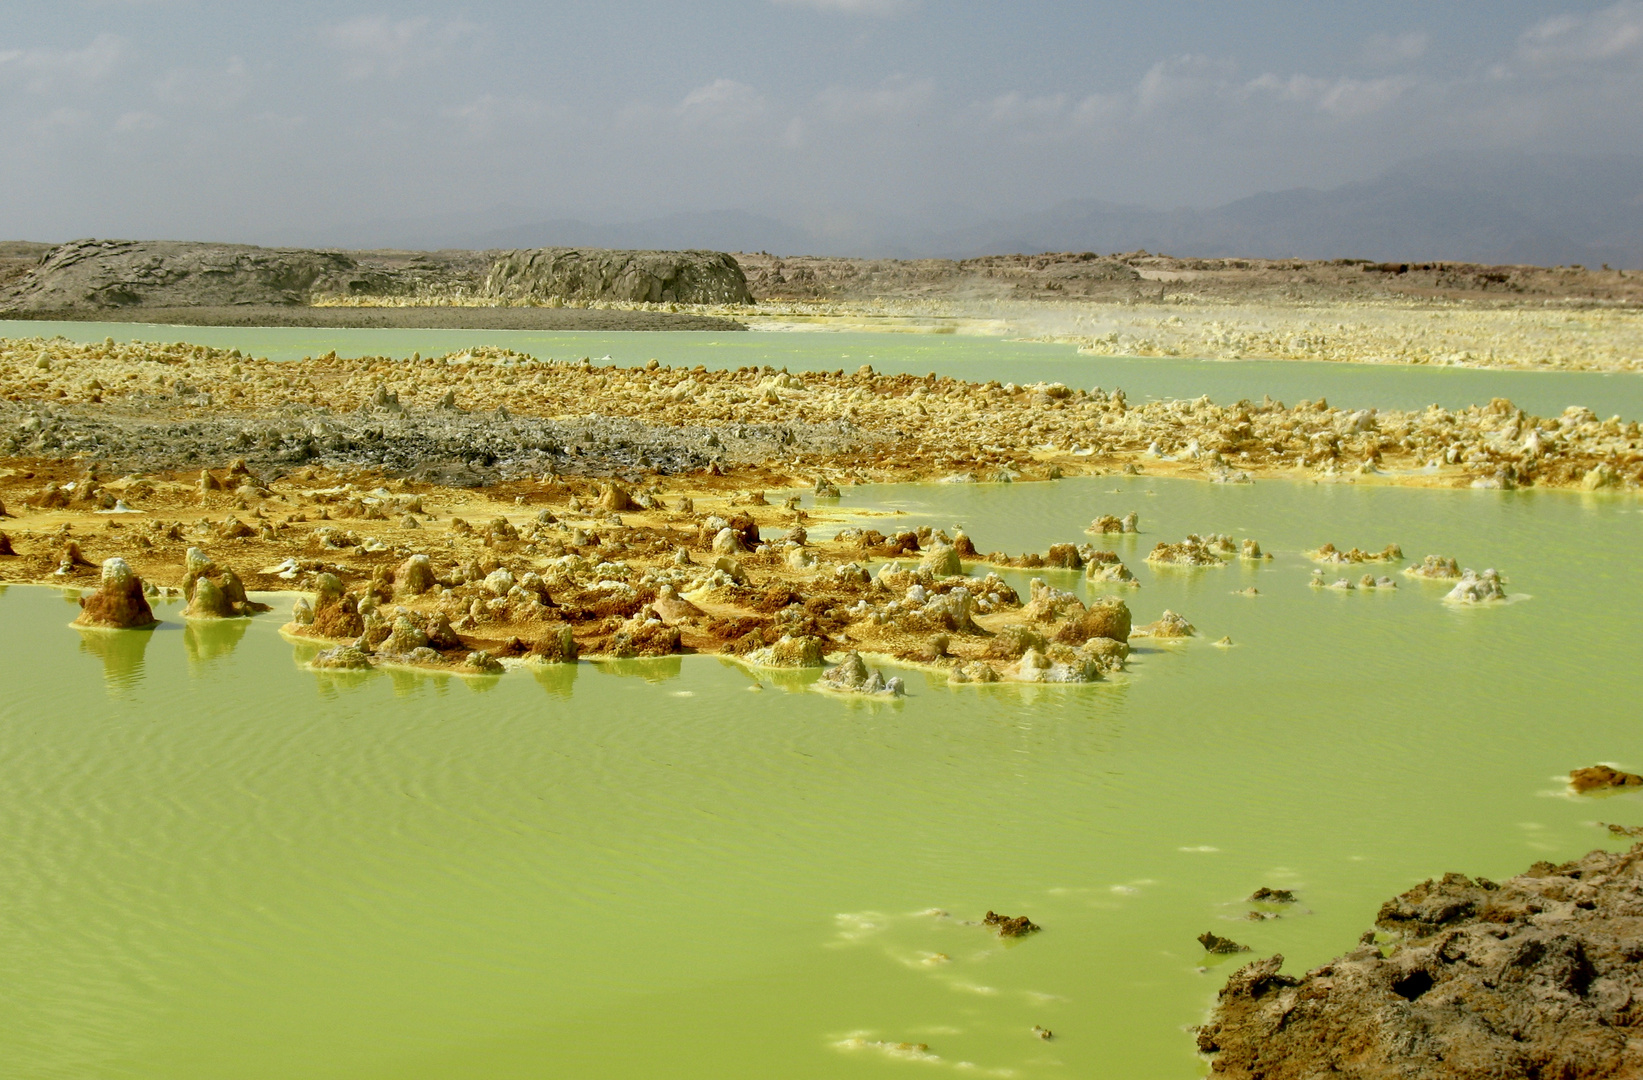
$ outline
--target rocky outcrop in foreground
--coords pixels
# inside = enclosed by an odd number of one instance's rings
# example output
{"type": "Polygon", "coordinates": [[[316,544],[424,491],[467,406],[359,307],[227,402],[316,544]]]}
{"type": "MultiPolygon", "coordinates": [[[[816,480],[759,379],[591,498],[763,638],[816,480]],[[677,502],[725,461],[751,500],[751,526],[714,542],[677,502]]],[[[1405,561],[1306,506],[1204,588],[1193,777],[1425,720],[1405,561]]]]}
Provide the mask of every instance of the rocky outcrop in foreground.
{"type": "Polygon", "coordinates": [[[1641,844],[1624,853],[1595,852],[1560,866],[1539,862],[1526,873],[1499,884],[1456,874],[1422,884],[1382,906],[1375,925],[1398,938],[1389,949],[1369,942],[1298,979],[1281,974],[1282,955],[1247,965],[1231,976],[1197,1042],[1218,1076],[1272,1080],[1324,1076],[1458,1080],[1533,1077],[1569,1079],[1643,1076],[1643,848],[1641,844]]]}

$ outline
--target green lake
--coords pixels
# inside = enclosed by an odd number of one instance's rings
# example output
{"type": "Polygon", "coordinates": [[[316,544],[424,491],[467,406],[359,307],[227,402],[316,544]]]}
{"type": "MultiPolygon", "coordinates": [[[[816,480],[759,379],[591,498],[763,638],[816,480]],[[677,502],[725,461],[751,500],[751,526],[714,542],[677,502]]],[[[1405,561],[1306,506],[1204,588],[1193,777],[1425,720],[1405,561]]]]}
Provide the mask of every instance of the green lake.
{"type": "Polygon", "coordinates": [[[1059,381],[1073,387],[1122,387],[1132,400],[1209,397],[1221,403],[1270,395],[1289,404],[1325,396],[1336,406],[1413,409],[1434,403],[1453,409],[1504,396],[1535,415],[1554,415],[1571,405],[1586,406],[1603,417],[1643,418],[1643,373],[1568,373],[1261,360],[1225,361],[1080,355],[1072,345],[1021,342],[995,337],[906,333],[828,332],[545,332],[490,330],[255,328],[184,327],[112,323],[15,321],[0,324],[0,337],[64,337],[73,341],[179,341],[240,350],[249,355],[283,361],[335,351],[340,355],[438,355],[483,345],[507,348],[543,359],[594,358],[632,367],[656,358],[671,366],[722,368],[769,365],[794,371],[853,369],[865,363],[887,373],[937,374],[976,381],[1059,381]]]}
{"type": "Polygon", "coordinates": [[[913,671],[902,702],[844,701],[710,657],[576,666],[474,682],[406,673],[316,675],[276,630],[282,618],[184,627],[173,604],[158,631],[114,635],[70,630],[73,604],[46,587],[0,588],[0,884],[0,1071],[9,1078],[504,1080],[531,1077],[1200,1077],[1191,1035],[1237,958],[1206,958],[1194,938],[1209,929],[1304,969],[1352,947],[1385,898],[1447,869],[1497,877],[1615,843],[1594,822],[1643,823],[1640,797],[1571,798],[1559,775],[1600,760],[1640,768],[1637,641],[1643,518],[1635,497],[1097,477],[1039,484],[849,488],[844,506],[902,509],[909,524],[963,525],[982,549],[1030,550],[1074,539],[1095,514],[1139,511],[1144,535],[1115,540],[1143,587],[1126,595],[1142,622],[1171,607],[1200,627],[1190,643],[1138,647],[1129,674],[1089,687],[949,686],[913,671]],[[1313,590],[1303,551],[1323,543],[1444,554],[1506,574],[1514,601],[1479,611],[1444,604],[1445,586],[1402,578],[1395,592],[1313,590]],[[1148,569],[1144,551],[1191,530],[1256,537],[1276,559],[1196,571],[1148,569]],[[1296,889],[1300,902],[1280,919],[1251,923],[1243,898],[1261,885],[1296,889]],[[1008,945],[972,924],[989,909],[1032,917],[1044,932],[1008,945]]]}

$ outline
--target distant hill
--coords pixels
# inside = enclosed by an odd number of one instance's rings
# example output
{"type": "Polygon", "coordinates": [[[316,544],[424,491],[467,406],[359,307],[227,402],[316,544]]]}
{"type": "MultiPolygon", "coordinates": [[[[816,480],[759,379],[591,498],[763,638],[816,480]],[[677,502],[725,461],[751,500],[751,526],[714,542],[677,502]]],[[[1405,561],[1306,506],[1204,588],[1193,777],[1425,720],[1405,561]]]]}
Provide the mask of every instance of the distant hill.
{"type": "Polygon", "coordinates": [[[1326,190],[1298,189],[1258,194],[1209,210],[1157,210],[1092,201],[1069,202],[1041,213],[950,232],[937,239],[937,254],[951,256],[1079,250],[1110,252],[1143,249],[1184,256],[1322,259],[1352,257],[1379,260],[1451,260],[1483,263],[1578,264],[1643,268],[1643,156],[1590,159],[1550,156],[1478,155],[1406,163],[1373,180],[1326,190]]]}
{"type": "Polygon", "coordinates": [[[1440,261],[1550,265],[1575,264],[1643,269],[1643,155],[1588,157],[1503,153],[1438,156],[1399,164],[1373,179],[1326,190],[1299,188],[1262,193],[1209,209],[1157,209],[1088,199],[1070,201],[1033,214],[959,224],[950,210],[943,225],[867,213],[839,213],[822,226],[736,210],[677,213],[606,224],[565,217],[534,220],[531,212],[514,207],[422,219],[374,222],[300,239],[303,243],[327,247],[505,249],[552,246],[679,250],[698,249],[879,258],[968,257],[1013,253],[1150,251],[1182,256],[1440,261]]]}

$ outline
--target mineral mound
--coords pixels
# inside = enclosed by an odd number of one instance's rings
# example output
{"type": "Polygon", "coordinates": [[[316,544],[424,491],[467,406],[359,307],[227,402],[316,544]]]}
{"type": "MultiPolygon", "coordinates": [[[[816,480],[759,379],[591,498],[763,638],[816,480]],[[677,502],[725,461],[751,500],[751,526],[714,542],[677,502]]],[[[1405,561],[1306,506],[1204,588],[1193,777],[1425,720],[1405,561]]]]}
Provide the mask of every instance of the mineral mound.
{"type": "Polygon", "coordinates": [[[1281,975],[1282,955],[1251,963],[1229,977],[1209,1022],[1199,1030],[1198,1043],[1218,1076],[1272,1080],[1321,1076],[1462,1080],[1513,1077],[1595,1078],[1643,1076],[1643,850],[1643,843],[1622,854],[1597,851],[1559,866],[1541,862],[1504,884],[1452,874],[1426,882],[1383,905],[1375,925],[1399,938],[1388,950],[1370,942],[1298,978],[1281,975]]]}
{"type": "Polygon", "coordinates": [[[123,559],[116,557],[105,560],[102,567],[100,588],[79,600],[83,612],[74,620],[74,625],[112,629],[142,629],[154,626],[157,622],[146,599],[143,582],[123,559]]]}

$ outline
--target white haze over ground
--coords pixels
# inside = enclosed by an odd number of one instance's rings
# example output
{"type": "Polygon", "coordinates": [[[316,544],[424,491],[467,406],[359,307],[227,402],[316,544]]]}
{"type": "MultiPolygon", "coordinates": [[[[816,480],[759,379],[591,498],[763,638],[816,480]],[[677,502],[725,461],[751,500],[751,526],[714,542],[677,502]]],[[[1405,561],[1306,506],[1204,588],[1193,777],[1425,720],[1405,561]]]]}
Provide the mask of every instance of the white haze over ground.
{"type": "Polygon", "coordinates": [[[723,210],[784,223],[799,244],[835,237],[834,247],[884,247],[889,237],[930,236],[1047,211],[1072,199],[1203,209],[1263,191],[1364,181],[1407,159],[1459,152],[1634,154],[1643,148],[1643,1],[1449,0],[1100,3],[1054,0],[1020,4],[957,0],[700,0],[684,3],[207,3],[202,0],[8,0],[0,27],[0,236],[52,240],[88,235],[315,243],[477,235],[540,221],[621,222],[723,210]]]}

